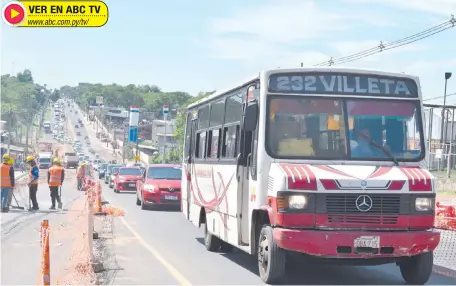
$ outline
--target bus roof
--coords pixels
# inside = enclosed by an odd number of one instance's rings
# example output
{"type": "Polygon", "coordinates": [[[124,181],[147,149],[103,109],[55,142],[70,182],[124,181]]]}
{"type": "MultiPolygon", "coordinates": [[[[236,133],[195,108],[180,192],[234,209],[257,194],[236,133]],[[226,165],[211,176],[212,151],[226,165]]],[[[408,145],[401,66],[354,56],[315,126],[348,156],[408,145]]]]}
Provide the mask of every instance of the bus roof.
{"type": "Polygon", "coordinates": [[[248,85],[253,83],[257,80],[264,76],[268,76],[275,73],[286,73],[309,72],[339,72],[344,73],[367,74],[371,74],[387,76],[392,77],[402,77],[409,78],[415,81],[419,87],[419,77],[403,73],[385,71],[372,69],[332,67],[329,67],[311,67],[291,68],[281,69],[283,68],[272,69],[260,71],[259,76],[251,77],[239,84],[237,84],[227,89],[223,89],[219,92],[217,92],[194,103],[189,105],[186,109],[191,109],[207,102],[215,99],[229,92],[248,85]]]}

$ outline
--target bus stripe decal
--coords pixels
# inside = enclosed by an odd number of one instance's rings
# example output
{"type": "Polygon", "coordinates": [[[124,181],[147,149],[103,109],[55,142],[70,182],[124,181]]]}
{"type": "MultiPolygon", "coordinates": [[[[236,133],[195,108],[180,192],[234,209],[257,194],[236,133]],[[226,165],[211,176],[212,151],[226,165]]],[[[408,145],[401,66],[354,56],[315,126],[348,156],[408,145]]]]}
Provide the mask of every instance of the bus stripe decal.
{"type": "MultiPolygon", "coordinates": [[[[216,211],[219,215],[223,223],[224,228],[228,230],[228,214],[222,213],[219,210],[219,206],[222,201],[225,200],[226,212],[228,212],[228,200],[226,199],[227,193],[232,181],[234,174],[232,174],[226,186],[222,175],[219,171],[215,174],[220,177],[220,184],[219,191],[223,190],[217,198],[217,190],[215,185],[214,174],[214,170],[215,169],[211,168],[211,173],[212,185],[215,196],[214,198],[208,201],[205,200],[202,193],[198,183],[197,177],[195,175],[193,180],[189,179],[190,185],[190,191],[194,198],[194,203],[199,206],[205,208],[206,212],[210,213],[216,211]],[[195,189],[192,181],[195,181],[196,191],[195,195],[195,189]],[[198,201],[197,196],[199,199],[198,201]]],[[[193,174],[196,174],[196,166],[193,164],[192,166],[194,170],[193,174]]]]}

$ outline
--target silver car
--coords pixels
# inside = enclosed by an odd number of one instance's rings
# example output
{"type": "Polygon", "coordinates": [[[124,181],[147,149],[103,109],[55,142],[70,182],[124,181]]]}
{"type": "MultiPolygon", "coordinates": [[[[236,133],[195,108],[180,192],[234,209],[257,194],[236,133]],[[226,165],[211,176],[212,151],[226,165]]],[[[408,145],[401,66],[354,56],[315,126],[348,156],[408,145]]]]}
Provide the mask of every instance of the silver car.
{"type": "Polygon", "coordinates": [[[115,167],[119,167],[123,165],[117,164],[108,164],[108,166],[107,166],[105,174],[104,179],[105,184],[108,184],[111,177],[112,169],[115,167]]]}
{"type": "Polygon", "coordinates": [[[119,171],[120,166],[115,166],[114,168],[113,166],[111,173],[109,177],[109,187],[112,188],[114,187],[114,180],[115,176],[119,171]]]}

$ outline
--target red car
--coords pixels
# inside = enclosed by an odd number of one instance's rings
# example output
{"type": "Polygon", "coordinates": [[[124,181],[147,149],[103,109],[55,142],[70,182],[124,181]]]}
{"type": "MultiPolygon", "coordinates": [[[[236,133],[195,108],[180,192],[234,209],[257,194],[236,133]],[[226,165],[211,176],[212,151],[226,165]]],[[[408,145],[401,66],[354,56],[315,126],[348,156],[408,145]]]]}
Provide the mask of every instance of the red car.
{"type": "Polygon", "coordinates": [[[120,167],[117,173],[115,174],[113,182],[114,192],[118,193],[121,191],[136,191],[137,187],[137,182],[143,179],[143,173],[140,168],[136,167],[120,167]]]}
{"type": "Polygon", "coordinates": [[[142,208],[143,210],[149,207],[162,205],[163,206],[169,206],[180,207],[181,197],[181,184],[182,170],[180,165],[155,164],[157,165],[150,165],[144,173],[144,178],[138,183],[136,204],[142,208]]]}

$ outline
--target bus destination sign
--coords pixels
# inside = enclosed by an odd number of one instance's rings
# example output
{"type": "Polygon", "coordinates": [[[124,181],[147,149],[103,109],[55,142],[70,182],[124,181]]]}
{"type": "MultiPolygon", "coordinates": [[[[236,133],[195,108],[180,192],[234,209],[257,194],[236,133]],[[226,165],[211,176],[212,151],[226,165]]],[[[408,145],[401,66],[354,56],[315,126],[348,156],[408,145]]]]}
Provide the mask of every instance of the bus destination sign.
{"type": "Polygon", "coordinates": [[[311,94],[327,94],[336,95],[334,94],[381,96],[418,98],[418,87],[416,83],[413,79],[369,74],[352,74],[330,73],[283,73],[281,74],[272,74],[269,78],[269,92],[288,93],[311,94]]]}

